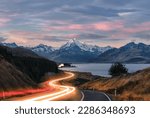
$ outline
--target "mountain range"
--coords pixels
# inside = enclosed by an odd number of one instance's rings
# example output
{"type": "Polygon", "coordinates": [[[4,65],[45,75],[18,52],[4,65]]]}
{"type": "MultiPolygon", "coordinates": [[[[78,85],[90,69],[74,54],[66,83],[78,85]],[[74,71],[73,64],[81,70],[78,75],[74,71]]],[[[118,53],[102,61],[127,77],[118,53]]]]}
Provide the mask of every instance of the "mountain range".
{"type": "MultiPolygon", "coordinates": [[[[147,45],[143,43],[139,43],[137,44],[133,42],[131,42],[119,48],[114,48],[109,46],[105,47],[101,47],[94,45],[89,45],[85,43],[83,43],[77,40],[74,39],[67,42],[67,43],[56,49],[51,46],[49,46],[41,44],[37,46],[29,48],[27,49],[31,50],[37,54],[44,57],[57,62],[60,63],[66,63],[64,62],[71,63],[91,63],[89,62],[98,63],[111,63],[115,62],[132,63],[150,63],[150,45],[147,45]]],[[[6,42],[4,46],[14,47],[14,48],[19,47],[14,43],[12,43],[12,46],[11,45],[9,42],[8,46],[6,42]]],[[[3,43],[0,44],[1,46],[3,43]]]]}
{"type": "Polygon", "coordinates": [[[96,58],[91,61],[95,62],[110,63],[116,62],[129,63],[150,63],[150,45],[147,45],[143,43],[139,43],[137,44],[133,42],[131,42],[127,44],[126,45],[119,48],[114,48],[103,53],[96,58]]]}
{"type": "Polygon", "coordinates": [[[97,57],[99,55],[107,50],[111,49],[111,47],[100,47],[96,46],[88,45],[84,43],[82,43],[76,40],[72,40],[68,42],[62,46],[58,49],[56,50],[51,53],[49,59],[54,60],[58,62],[63,62],[76,63],[80,62],[81,63],[88,62],[92,59],[97,57]]]}

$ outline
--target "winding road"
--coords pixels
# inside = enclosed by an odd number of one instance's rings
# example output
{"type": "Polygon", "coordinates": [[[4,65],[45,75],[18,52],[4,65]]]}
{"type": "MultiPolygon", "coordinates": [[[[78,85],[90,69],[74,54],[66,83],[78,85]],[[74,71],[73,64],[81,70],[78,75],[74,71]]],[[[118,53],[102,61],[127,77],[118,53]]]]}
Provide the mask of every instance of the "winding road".
{"type": "Polygon", "coordinates": [[[34,97],[29,99],[23,100],[26,101],[48,101],[57,100],[59,98],[64,97],[75,92],[76,90],[76,88],[75,87],[63,85],[59,84],[60,81],[70,79],[74,77],[74,74],[70,72],[64,72],[69,76],[60,78],[53,80],[49,81],[48,83],[50,87],[55,87],[53,88],[61,89],[59,91],[54,93],[50,93],[46,95],[42,95],[37,97],[34,97]]]}
{"type": "Polygon", "coordinates": [[[49,81],[47,83],[46,81],[46,86],[51,87],[49,88],[54,88],[57,90],[53,92],[50,91],[37,94],[29,95],[19,98],[12,99],[12,100],[23,101],[52,101],[63,100],[67,100],[84,101],[111,101],[111,98],[107,95],[106,94],[101,92],[97,92],[87,91],[88,90],[81,91],[76,88],[72,86],[64,85],[60,84],[61,82],[62,81],[70,79],[73,79],[75,76],[75,74],[71,72],[65,72],[65,76],[64,77],[60,77],[49,81]]]}

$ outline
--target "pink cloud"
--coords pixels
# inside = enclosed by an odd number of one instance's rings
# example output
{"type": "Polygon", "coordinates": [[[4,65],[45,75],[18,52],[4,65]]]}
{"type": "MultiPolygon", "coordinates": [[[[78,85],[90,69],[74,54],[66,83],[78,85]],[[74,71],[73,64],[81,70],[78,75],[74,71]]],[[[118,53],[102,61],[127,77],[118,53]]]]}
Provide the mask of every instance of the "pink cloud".
{"type": "Polygon", "coordinates": [[[43,27],[47,30],[45,31],[70,31],[77,30],[81,31],[94,30],[98,30],[106,32],[117,31],[119,33],[123,33],[120,35],[125,35],[123,34],[124,32],[126,36],[127,35],[140,32],[145,31],[149,31],[150,29],[150,22],[146,22],[136,25],[128,27],[126,27],[126,25],[124,21],[107,21],[105,22],[100,22],[88,24],[68,24],[66,23],[62,25],[54,26],[49,26],[43,27]]]}
{"type": "Polygon", "coordinates": [[[113,21],[111,22],[101,22],[94,24],[94,28],[98,30],[105,31],[110,31],[123,28],[124,27],[124,23],[120,21],[113,21]]]}
{"type": "Polygon", "coordinates": [[[83,30],[81,31],[92,30],[90,29],[94,30],[109,31],[110,31],[123,28],[124,27],[124,23],[121,21],[113,21],[111,22],[102,22],[87,24],[67,24],[65,23],[64,25],[52,26],[45,26],[46,30],[51,31],[57,30],[58,31],[62,31],[66,30],[64,31],[77,30],[83,30]]]}
{"type": "Polygon", "coordinates": [[[6,25],[10,20],[11,22],[11,19],[7,18],[0,18],[0,27],[2,27],[6,25]]]}
{"type": "Polygon", "coordinates": [[[66,25],[60,26],[50,26],[46,27],[47,29],[47,30],[51,31],[55,30],[60,31],[62,31],[67,30],[65,31],[70,30],[80,30],[84,29],[83,25],[77,24],[70,24],[68,25],[67,23],[66,25]]]}
{"type": "Polygon", "coordinates": [[[124,28],[121,30],[124,32],[130,34],[141,32],[146,31],[150,31],[150,22],[143,22],[145,23],[138,24],[132,27],[124,28]]]}

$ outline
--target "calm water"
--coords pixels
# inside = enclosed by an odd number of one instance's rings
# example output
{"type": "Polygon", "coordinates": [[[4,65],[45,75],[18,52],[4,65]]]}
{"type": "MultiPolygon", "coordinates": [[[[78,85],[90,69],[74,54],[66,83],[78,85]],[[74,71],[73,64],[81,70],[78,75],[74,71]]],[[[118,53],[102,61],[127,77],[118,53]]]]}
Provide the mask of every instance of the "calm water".
{"type": "MultiPolygon", "coordinates": [[[[90,72],[94,75],[98,75],[107,77],[111,76],[108,74],[108,71],[111,66],[111,64],[96,64],[91,63],[89,64],[72,64],[76,66],[77,67],[66,68],[68,67],[64,68],[60,68],[63,70],[77,71],[82,72],[90,72]]],[[[124,65],[128,68],[128,72],[136,72],[137,70],[141,70],[145,68],[150,67],[150,64],[126,64],[124,65]]]]}

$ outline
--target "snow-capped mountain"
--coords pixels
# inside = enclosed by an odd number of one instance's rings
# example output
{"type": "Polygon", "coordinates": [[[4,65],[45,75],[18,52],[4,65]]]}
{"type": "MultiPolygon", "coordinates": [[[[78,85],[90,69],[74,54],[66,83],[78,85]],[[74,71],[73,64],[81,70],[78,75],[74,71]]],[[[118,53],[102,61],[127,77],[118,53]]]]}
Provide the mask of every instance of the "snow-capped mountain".
{"type": "Polygon", "coordinates": [[[55,49],[53,47],[42,44],[40,44],[36,46],[29,49],[31,50],[37,54],[43,57],[50,59],[50,56],[53,51],[55,51],[55,49]]]}
{"type": "Polygon", "coordinates": [[[102,53],[110,49],[111,49],[113,48],[109,46],[105,47],[101,47],[94,45],[90,45],[77,41],[79,40],[73,39],[69,41],[66,43],[66,44],[61,47],[60,46],[60,50],[64,49],[63,50],[65,49],[66,50],[76,47],[75,46],[79,48],[83,51],[96,52],[102,53]]]}
{"type": "Polygon", "coordinates": [[[93,62],[100,62],[111,63],[116,62],[131,63],[150,63],[150,45],[147,45],[143,43],[139,43],[137,44],[133,42],[131,42],[119,48],[115,48],[107,51],[103,53],[93,60],[93,62]]]}
{"type": "Polygon", "coordinates": [[[19,46],[15,43],[0,43],[0,45],[9,47],[14,48],[18,47],[19,46]]]}
{"type": "Polygon", "coordinates": [[[53,47],[42,44],[39,44],[39,45],[31,48],[31,50],[37,53],[39,52],[46,53],[50,53],[55,50],[53,47]]]}
{"type": "MultiPolygon", "coordinates": [[[[95,58],[102,53],[110,49],[112,49],[113,48],[108,46],[106,47],[101,47],[94,45],[89,45],[85,43],[83,43],[75,39],[68,41],[67,43],[63,45],[59,48],[53,48],[52,46],[48,46],[43,44],[40,44],[34,47],[24,47],[31,50],[37,54],[41,56],[57,62],[72,62],[70,63],[79,62],[88,62],[94,58],[95,58]]],[[[5,45],[9,47],[14,47],[12,48],[19,47],[14,43],[11,44],[7,43],[3,43],[3,45],[5,45]]]]}
{"type": "Polygon", "coordinates": [[[69,41],[58,49],[51,53],[51,58],[49,58],[58,62],[72,62],[70,63],[79,62],[88,62],[92,59],[96,57],[102,53],[110,49],[113,49],[110,47],[100,47],[96,46],[88,45],[77,40],[74,39],[69,41]]]}

